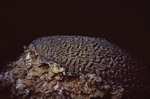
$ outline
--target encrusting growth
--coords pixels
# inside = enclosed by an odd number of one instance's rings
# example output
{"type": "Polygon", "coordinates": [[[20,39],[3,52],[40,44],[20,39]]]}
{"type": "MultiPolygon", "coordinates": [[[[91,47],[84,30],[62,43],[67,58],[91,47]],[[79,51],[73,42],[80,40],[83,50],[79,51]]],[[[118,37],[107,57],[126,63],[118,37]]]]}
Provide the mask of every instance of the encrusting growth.
{"type": "Polygon", "coordinates": [[[45,99],[97,99],[95,98],[104,99],[142,99],[150,94],[150,90],[149,71],[148,67],[144,66],[124,50],[117,46],[109,42],[104,39],[96,38],[81,36],[49,36],[45,37],[42,37],[35,40],[26,48],[24,52],[19,59],[7,65],[5,69],[0,73],[0,90],[9,89],[10,94],[10,98],[14,98],[45,99]]]}

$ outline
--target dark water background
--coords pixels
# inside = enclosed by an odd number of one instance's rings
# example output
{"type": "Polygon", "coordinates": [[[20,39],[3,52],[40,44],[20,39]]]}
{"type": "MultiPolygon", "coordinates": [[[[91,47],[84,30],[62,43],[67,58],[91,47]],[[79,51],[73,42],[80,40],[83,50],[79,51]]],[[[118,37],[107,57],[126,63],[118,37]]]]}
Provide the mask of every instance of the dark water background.
{"type": "Polygon", "coordinates": [[[33,40],[39,37],[49,35],[82,35],[96,37],[104,38],[109,41],[115,44],[128,51],[135,56],[142,62],[146,63],[146,65],[150,65],[150,43],[149,35],[150,31],[150,18],[149,9],[150,7],[148,2],[135,0],[131,0],[128,2],[125,0],[66,0],[49,0],[49,2],[43,1],[40,2],[35,0],[33,1],[29,1],[23,0],[19,1],[11,0],[6,0],[0,3],[0,66],[7,64],[8,62],[16,59],[23,51],[23,46],[29,44],[33,40]]]}

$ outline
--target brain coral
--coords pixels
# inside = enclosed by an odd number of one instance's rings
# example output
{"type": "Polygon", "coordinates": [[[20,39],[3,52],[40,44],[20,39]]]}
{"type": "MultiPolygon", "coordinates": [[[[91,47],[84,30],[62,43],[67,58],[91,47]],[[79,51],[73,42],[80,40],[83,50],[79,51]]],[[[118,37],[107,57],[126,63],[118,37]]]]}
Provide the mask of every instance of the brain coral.
{"type": "Polygon", "coordinates": [[[139,62],[127,52],[119,47],[109,42],[104,39],[81,36],[48,36],[46,37],[42,37],[35,40],[26,48],[24,52],[19,59],[11,63],[6,66],[7,68],[2,71],[0,75],[0,82],[1,90],[8,89],[10,93],[10,97],[14,98],[38,98],[43,99],[48,98],[53,99],[88,99],[92,98],[109,99],[142,99],[148,96],[150,93],[149,69],[145,66],[139,62]]]}

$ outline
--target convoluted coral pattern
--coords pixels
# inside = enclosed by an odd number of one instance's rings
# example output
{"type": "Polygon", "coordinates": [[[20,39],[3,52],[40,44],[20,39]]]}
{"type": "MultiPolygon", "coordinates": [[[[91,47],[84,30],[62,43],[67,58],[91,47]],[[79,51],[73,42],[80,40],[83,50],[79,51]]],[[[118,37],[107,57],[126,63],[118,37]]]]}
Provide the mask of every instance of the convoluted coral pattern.
{"type": "Polygon", "coordinates": [[[147,68],[137,61],[124,50],[117,46],[109,42],[104,39],[88,37],[80,36],[46,36],[48,37],[43,37],[35,40],[31,43],[18,60],[13,62],[7,66],[9,69],[3,71],[0,76],[1,86],[2,88],[6,88],[6,86],[10,86],[11,91],[11,97],[24,98],[36,98],[43,99],[47,98],[54,99],[85,99],[96,98],[105,99],[103,98],[112,99],[118,99],[125,98],[130,99],[137,98],[141,98],[145,96],[149,93],[149,80],[147,80],[149,76],[148,73],[149,72],[147,68]]]}

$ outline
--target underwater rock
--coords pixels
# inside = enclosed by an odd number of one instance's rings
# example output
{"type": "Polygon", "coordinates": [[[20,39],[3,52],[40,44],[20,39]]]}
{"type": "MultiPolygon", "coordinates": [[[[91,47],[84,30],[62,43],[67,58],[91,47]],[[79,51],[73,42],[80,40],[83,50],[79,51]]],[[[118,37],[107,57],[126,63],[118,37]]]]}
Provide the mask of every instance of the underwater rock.
{"type": "Polygon", "coordinates": [[[11,99],[12,98],[47,99],[92,99],[96,98],[103,99],[142,99],[148,96],[150,92],[149,68],[145,66],[139,62],[127,52],[119,47],[115,45],[104,39],[99,38],[95,38],[83,36],[49,36],[45,37],[42,37],[35,40],[27,47],[22,55],[15,61],[9,64],[4,68],[0,74],[0,90],[8,91],[11,99]]]}

